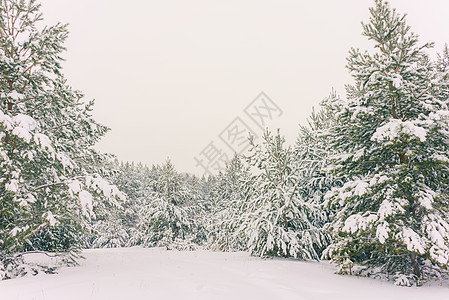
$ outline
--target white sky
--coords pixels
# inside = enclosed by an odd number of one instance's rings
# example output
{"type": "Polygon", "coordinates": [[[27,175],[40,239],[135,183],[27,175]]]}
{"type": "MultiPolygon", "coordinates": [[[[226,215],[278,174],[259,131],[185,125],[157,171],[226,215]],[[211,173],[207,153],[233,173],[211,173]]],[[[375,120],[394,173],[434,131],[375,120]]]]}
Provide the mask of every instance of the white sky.
{"type": "MultiPolygon", "coordinates": [[[[70,36],[66,44],[64,71],[70,85],[84,92],[87,99],[96,99],[94,114],[97,120],[113,129],[98,146],[98,150],[116,154],[120,160],[140,161],[149,165],[163,163],[168,156],[180,171],[202,174],[202,169],[197,167],[194,159],[212,140],[220,147],[218,136],[238,115],[251,127],[249,119],[245,119],[243,110],[262,90],[283,110],[283,114],[270,123],[270,128],[280,128],[289,143],[293,143],[298,133],[298,124],[303,124],[311,111],[333,88],[344,97],[344,84],[352,82],[345,67],[347,54],[350,47],[366,49],[371,45],[361,34],[360,21],[368,21],[368,9],[374,2],[370,0],[271,1],[249,0],[227,0],[223,1],[197,0],[184,1],[178,0],[158,1],[136,0],[121,1],[113,0],[42,0],[45,24],[53,24],[57,22],[69,23],[70,36]]],[[[420,35],[421,42],[434,41],[439,52],[449,40],[448,0],[391,0],[392,6],[408,14],[408,22],[414,32],[420,35]]]]}

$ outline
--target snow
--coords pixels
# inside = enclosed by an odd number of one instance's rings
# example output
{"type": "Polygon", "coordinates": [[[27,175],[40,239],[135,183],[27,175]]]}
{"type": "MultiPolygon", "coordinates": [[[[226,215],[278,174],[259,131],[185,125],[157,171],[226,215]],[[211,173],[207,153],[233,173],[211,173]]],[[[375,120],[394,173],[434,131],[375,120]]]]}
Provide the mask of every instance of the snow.
{"type": "Polygon", "coordinates": [[[448,264],[449,260],[449,252],[446,247],[446,249],[441,249],[435,245],[433,246],[432,246],[429,252],[430,252],[431,257],[437,261],[439,263],[445,265],[443,264],[448,264]]]}
{"type": "Polygon", "coordinates": [[[421,254],[425,253],[424,243],[419,235],[411,229],[409,228],[404,228],[402,231],[402,238],[406,245],[408,250],[411,251],[415,251],[421,254]]]}
{"type": "Polygon", "coordinates": [[[99,176],[88,176],[90,175],[86,176],[86,184],[100,192],[109,199],[111,199],[116,196],[120,199],[124,201],[126,200],[126,197],[124,193],[120,192],[116,186],[115,185],[111,185],[108,181],[99,176]]]}
{"type": "Polygon", "coordinates": [[[381,244],[384,244],[386,239],[388,238],[388,234],[390,231],[390,229],[388,227],[388,223],[384,221],[383,223],[378,225],[376,231],[376,236],[381,244]]]}
{"type": "Polygon", "coordinates": [[[18,114],[13,117],[12,118],[12,122],[15,123],[16,126],[21,127],[29,131],[34,130],[37,126],[37,122],[31,117],[27,115],[22,114],[18,114]]]}
{"type": "Polygon", "coordinates": [[[24,98],[24,95],[19,93],[18,92],[14,90],[15,91],[10,92],[8,95],[8,97],[12,98],[14,100],[19,100],[24,98]]]}
{"type": "Polygon", "coordinates": [[[435,192],[431,190],[426,190],[428,191],[421,191],[420,194],[421,194],[419,200],[420,204],[427,209],[431,210],[432,208],[432,203],[434,202],[434,198],[436,194],[435,192]]]}
{"type": "Polygon", "coordinates": [[[448,224],[442,220],[438,220],[440,222],[430,221],[426,227],[426,230],[430,238],[433,245],[430,250],[430,256],[441,264],[449,264],[449,249],[446,245],[445,241],[443,237],[447,236],[448,228],[448,224]]]}
{"type": "Polygon", "coordinates": [[[57,224],[58,222],[50,210],[49,212],[48,210],[46,218],[48,221],[51,227],[52,226],[53,226],[57,224]]]}
{"type": "Polygon", "coordinates": [[[74,168],[75,166],[73,162],[68,156],[63,153],[57,153],[56,156],[57,159],[61,162],[65,169],[66,168],[74,168]]]}
{"type": "Polygon", "coordinates": [[[13,192],[17,192],[19,188],[18,182],[19,184],[18,180],[14,179],[13,178],[10,182],[5,184],[5,189],[8,191],[13,192]]]}
{"type": "Polygon", "coordinates": [[[356,232],[361,229],[361,230],[365,230],[367,227],[378,219],[377,215],[372,213],[365,217],[360,214],[355,214],[350,216],[346,219],[344,227],[342,229],[343,232],[347,232],[352,234],[356,232]]]}
{"type": "Polygon", "coordinates": [[[411,137],[413,136],[417,138],[422,142],[425,142],[427,133],[425,129],[417,125],[412,121],[402,121],[398,119],[393,119],[384,125],[376,129],[376,131],[371,138],[372,141],[385,142],[389,142],[397,138],[403,134],[407,135],[411,137]]]}
{"type": "Polygon", "coordinates": [[[31,141],[32,137],[31,131],[37,128],[37,122],[31,117],[27,115],[22,114],[18,114],[12,117],[6,115],[0,110],[0,123],[8,130],[12,130],[12,134],[24,140],[28,143],[31,141]]]}
{"type": "Polygon", "coordinates": [[[355,195],[357,196],[361,196],[368,192],[369,186],[370,184],[363,180],[356,180],[354,181],[350,181],[345,183],[342,187],[338,189],[340,194],[339,196],[342,200],[346,200],[346,199],[355,195]]]}
{"type": "Polygon", "coordinates": [[[82,212],[85,216],[89,217],[90,216],[94,216],[93,210],[93,206],[92,201],[93,203],[93,198],[91,194],[87,191],[85,190],[83,190],[79,192],[79,199],[81,204],[82,212]]]}
{"type": "Polygon", "coordinates": [[[43,134],[35,134],[34,136],[34,140],[36,144],[40,145],[43,150],[47,150],[52,153],[54,152],[51,142],[47,135],[43,134]]]}
{"type": "Polygon", "coordinates": [[[78,181],[78,180],[74,180],[68,183],[69,191],[73,197],[74,192],[76,194],[80,192],[81,190],[81,182],[78,181]]]}
{"type": "Polygon", "coordinates": [[[394,74],[391,79],[394,87],[398,89],[399,88],[402,86],[402,78],[403,80],[402,76],[398,74],[394,74]]]}
{"type": "Polygon", "coordinates": [[[440,162],[447,163],[449,162],[449,158],[446,156],[444,155],[434,154],[430,157],[433,159],[440,162]]]}
{"type": "Polygon", "coordinates": [[[18,227],[16,227],[14,228],[10,231],[10,235],[14,237],[14,236],[18,235],[16,234],[22,230],[18,227]]]}
{"type": "Polygon", "coordinates": [[[36,201],[35,197],[31,194],[30,193],[26,195],[26,198],[22,198],[18,199],[19,205],[23,207],[27,207],[30,203],[34,203],[36,201]]]}
{"type": "Polygon", "coordinates": [[[447,120],[449,117],[449,110],[439,110],[435,112],[431,112],[429,115],[429,119],[434,120],[447,120]]]}
{"type": "Polygon", "coordinates": [[[26,128],[22,127],[15,127],[12,132],[12,134],[24,140],[28,143],[31,141],[32,136],[31,134],[26,128]]]}
{"type": "Polygon", "coordinates": [[[393,204],[389,201],[385,199],[381,204],[378,211],[379,219],[379,220],[383,220],[393,214],[398,211],[402,211],[401,207],[400,206],[396,204],[396,205],[393,204]]]}
{"type": "MultiPolygon", "coordinates": [[[[180,299],[184,300],[195,299],[227,299],[240,300],[288,299],[341,300],[362,299],[366,300],[375,299],[415,300],[422,299],[447,299],[449,292],[448,282],[441,282],[418,288],[414,287],[408,288],[395,286],[391,283],[365,278],[338,275],[334,274],[335,268],[327,263],[306,262],[284,259],[263,259],[251,257],[246,252],[227,253],[204,251],[181,252],[164,250],[160,248],[145,249],[136,247],[130,248],[85,250],[83,254],[86,258],[79,267],[63,268],[55,275],[42,274],[35,277],[25,277],[0,282],[0,294],[2,299],[44,299],[48,300],[93,299],[97,300],[130,299],[180,299]]],[[[44,260],[49,259],[41,255],[44,260]]]]}
{"type": "Polygon", "coordinates": [[[9,115],[5,115],[1,109],[0,110],[0,124],[5,127],[6,130],[11,130],[12,128],[12,121],[10,116],[9,115]]]}
{"type": "Polygon", "coordinates": [[[358,196],[362,196],[363,195],[367,192],[367,187],[368,189],[369,184],[362,180],[356,180],[358,181],[354,181],[355,188],[354,189],[354,194],[358,196]]]}

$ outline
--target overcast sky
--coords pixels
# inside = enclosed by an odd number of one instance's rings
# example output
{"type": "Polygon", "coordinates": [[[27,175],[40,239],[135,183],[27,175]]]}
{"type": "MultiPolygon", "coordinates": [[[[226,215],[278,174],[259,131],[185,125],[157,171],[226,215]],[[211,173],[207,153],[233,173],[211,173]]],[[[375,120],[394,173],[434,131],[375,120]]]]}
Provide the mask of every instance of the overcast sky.
{"type": "MultiPolygon", "coordinates": [[[[352,81],[345,68],[347,54],[350,47],[369,49],[371,43],[361,36],[361,21],[368,21],[368,9],[374,2],[370,0],[262,1],[227,0],[223,1],[199,0],[184,1],[180,0],[151,1],[145,0],[42,0],[45,24],[58,22],[69,23],[70,36],[66,44],[64,71],[70,85],[84,92],[87,99],[96,99],[94,118],[112,129],[98,146],[99,150],[117,155],[119,159],[149,164],[162,164],[169,156],[179,171],[202,174],[203,170],[194,158],[206,162],[213,154],[212,149],[231,155],[231,148],[239,151],[231,141],[226,129],[247,128],[257,135],[263,133],[258,125],[264,117],[251,119],[251,109],[262,103],[267,104],[272,115],[264,119],[266,127],[280,128],[290,144],[297,138],[299,124],[303,124],[311,111],[333,88],[344,98],[344,85],[352,81]],[[250,105],[262,91],[270,98],[257,100],[250,105]]],[[[421,38],[421,42],[434,41],[439,52],[449,40],[449,1],[391,0],[391,4],[401,12],[408,14],[408,23],[421,38]]]]}

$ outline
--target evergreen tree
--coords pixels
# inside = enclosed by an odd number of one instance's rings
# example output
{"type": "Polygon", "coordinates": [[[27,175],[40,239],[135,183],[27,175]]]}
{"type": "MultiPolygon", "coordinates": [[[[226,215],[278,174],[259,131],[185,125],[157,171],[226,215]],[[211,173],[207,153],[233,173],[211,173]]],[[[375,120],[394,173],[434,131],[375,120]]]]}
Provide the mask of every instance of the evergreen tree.
{"type": "Polygon", "coordinates": [[[148,196],[144,205],[139,212],[139,218],[137,228],[141,243],[144,247],[165,247],[168,249],[192,249],[194,245],[195,235],[195,224],[191,216],[191,206],[187,205],[186,200],[188,191],[181,189],[182,185],[181,179],[170,160],[167,160],[165,164],[159,167],[159,177],[156,183],[156,191],[148,196]]]}
{"type": "Polygon", "coordinates": [[[375,0],[375,7],[370,9],[371,16],[369,24],[363,24],[363,35],[375,43],[375,53],[371,54],[354,49],[350,51],[347,66],[355,81],[354,85],[347,87],[347,102],[332,97],[326,103],[335,107],[339,125],[332,128],[326,138],[339,153],[332,157],[332,169],[335,177],[346,177],[344,185],[335,187],[326,195],[329,207],[338,211],[329,228],[332,232],[334,243],[325,251],[340,268],[341,272],[357,273],[368,276],[385,276],[402,285],[420,284],[421,280],[440,273],[447,269],[449,257],[448,190],[448,119],[447,76],[438,71],[436,64],[431,62],[424,50],[430,48],[431,44],[419,45],[417,36],[411,33],[404,16],[400,15],[383,0],[375,0]]]}
{"type": "Polygon", "coordinates": [[[197,245],[203,245],[207,240],[208,234],[208,227],[207,225],[210,219],[210,214],[212,206],[212,197],[211,192],[216,184],[216,180],[214,176],[209,176],[207,180],[203,181],[195,175],[185,173],[181,175],[182,187],[181,189],[186,191],[186,197],[184,207],[186,207],[189,214],[189,217],[193,224],[192,231],[194,237],[193,242],[197,245]]]}
{"type": "Polygon", "coordinates": [[[252,177],[248,167],[244,165],[239,155],[235,154],[231,160],[227,165],[224,171],[217,176],[217,182],[216,202],[212,211],[210,219],[211,220],[209,242],[211,248],[223,251],[247,251],[247,236],[238,230],[241,225],[241,217],[246,207],[245,205],[246,201],[252,192],[252,177]]]}
{"type": "MultiPolygon", "coordinates": [[[[335,178],[328,170],[329,161],[331,156],[335,151],[330,146],[325,135],[337,122],[335,117],[333,108],[328,106],[322,105],[320,111],[316,112],[314,110],[308,120],[307,126],[300,126],[300,132],[295,147],[295,161],[296,167],[299,171],[298,182],[298,187],[300,195],[309,202],[320,206],[323,204],[325,194],[334,186],[340,184],[340,179],[335,178]]],[[[322,209],[316,211],[317,214],[311,220],[314,225],[321,228],[328,220],[330,212],[326,212],[322,209]]],[[[331,92],[330,98],[335,97],[335,92],[331,92]]]]}
{"type": "Polygon", "coordinates": [[[26,271],[16,269],[13,256],[19,252],[26,250],[66,251],[79,249],[82,245],[81,232],[89,227],[89,219],[95,218],[95,211],[106,205],[118,205],[117,199],[124,197],[118,190],[103,179],[102,175],[106,172],[100,165],[105,157],[91,148],[106,132],[107,128],[95,122],[90,115],[93,103],[83,103],[81,93],[74,91],[68,86],[61,72],[61,53],[64,49],[63,44],[67,36],[66,25],[59,24],[39,30],[35,24],[43,18],[39,11],[40,7],[34,0],[0,0],[0,190],[0,272],[3,277],[12,277],[26,271]]]}
{"type": "Polygon", "coordinates": [[[256,145],[251,138],[251,153],[248,159],[249,164],[256,172],[254,182],[254,193],[246,204],[241,227],[248,238],[248,247],[253,254],[263,256],[290,256],[303,259],[319,259],[317,248],[321,247],[324,240],[323,233],[311,223],[311,218],[318,207],[312,203],[303,200],[298,191],[298,171],[293,163],[294,157],[292,150],[284,146],[285,140],[279,133],[273,137],[268,131],[264,134],[262,145],[256,145]]]}
{"type": "Polygon", "coordinates": [[[113,171],[107,179],[112,182],[122,191],[127,195],[126,201],[121,204],[122,208],[114,207],[110,207],[106,210],[103,210],[101,215],[97,214],[97,218],[93,221],[92,233],[88,245],[95,248],[100,247],[122,247],[142,245],[142,235],[137,225],[139,224],[142,211],[148,204],[153,197],[156,191],[157,179],[159,176],[159,171],[156,167],[150,168],[140,163],[136,164],[127,162],[125,163],[115,160],[107,166],[113,171]]]}

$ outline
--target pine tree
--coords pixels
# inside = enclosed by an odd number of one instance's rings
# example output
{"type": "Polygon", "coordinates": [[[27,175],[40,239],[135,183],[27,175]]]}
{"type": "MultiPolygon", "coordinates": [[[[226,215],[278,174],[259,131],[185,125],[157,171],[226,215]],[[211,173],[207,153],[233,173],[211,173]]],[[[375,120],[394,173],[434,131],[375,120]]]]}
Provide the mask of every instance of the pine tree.
{"type": "Polygon", "coordinates": [[[7,278],[23,273],[14,266],[14,255],[25,250],[67,251],[80,248],[82,244],[81,234],[89,225],[89,220],[95,217],[95,211],[103,206],[117,204],[117,198],[124,198],[118,189],[104,180],[102,176],[106,171],[101,166],[104,156],[96,152],[92,147],[106,132],[107,128],[95,122],[90,115],[93,102],[86,103],[82,101],[82,94],[73,90],[68,86],[61,72],[61,54],[64,49],[63,44],[67,36],[67,26],[60,24],[40,29],[36,25],[42,18],[39,5],[33,0],[0,0],[0,201],[0,273],[7,278]]]}
{"type": "Polygon", "coordinates": [[[137,226],[138,233],[140,237],[141,244],[146,247],[165,247],[169,249],[175,248],[180,250],[187,249],[192,249],[194,246],[193,242],[195,238],[195,223],[191,218],[190,207],[186,202],[188,191],[182,189],[182,184],[181,179],[170,160],[167,160],[165,164],[159,167],[159,177],[156,183],[156,191],[146,196],[144,205],[141,209],[137,226]]]}
{"type": "MultiPolygon", "coordinates": [[[[299,171],[298,181],[299,191],[300,195],[309,202],[320,206],[323,204],[325,195],[333,186],[338,185],[341,180],[334,177],[328,170],[329,161],[331,156],[335,151],[331,148],[326,136],[325,136],[331,128],[337,124],[333,108],[325,105],[326,99],[318,112],[313,111],[309,118],[306,126],[300,126],[300,132],[294,150],[296,167],[299,171]]],[[[316,211],[317,215],[312,220],[313,224],[321,228],[328,220],[330,211],[326,213],[323,209],[316,211]]],[[[336,97],[335,92],[331,92],[330,98],[336,97]]]]}
{"type": "Polygon", "coordinates": [[[241,225],[241,217],[245,212],[246,207],[245,204],[248,198],[252,193],[252,176],[248,167],[244,165],[239,155],[235,154],[231,160],[227,165],[224,171],[217,176],[217,185],[216,200],[210,218],[211,222],[210,229],[209,243],[211,248],[223,251],[247,251],[247,239],[246,235],[238,231],[241,225]]]}
{"type": "Polygon", "coordinates": [[[109,163],[108,168],[113,170],[108,179],[127,195],[126,200],[121,204],[122,208],[114,207],[110,207],[106,210],[102,210],[102,214],[98,214],[92,225],[92,233],[89,240],[88,246],[96,248],[123,247],[142,245],[142,241],[143,235],[138,226],[141,222],[141,218],[143,210],[154,197],[159,176],[159,169],[155,167],[150,168],[142,163],[126,162],[124,163],[117,160],[109,163]]]}
{"type": "Polygon", "coordinates": [[[303,200],[300,196],[298,190],[298,170],[293,162],[294,156],[291,147],[284,147],[285,139],[278,134],[273,136],[268,131],[264,134],[262,145],[256,145],[251,138],[251,152],[248,158],[249,165],[255,169],[254,192],[246,204],[241,228],[248,238],[248,247],[253,254],[261,256],[282,256],[306,259],[319,259],[317,248],[321,247],[325,239],[322,232],[311,223],[311,217],[318,208],[315,204],[303,200]]]}
{"type": "Polygon", "coordinates": [[[375,0],[375,7],[370,9],[371,16],[369,24],[363,24],[363,35],[375,43],[375,53],[371,54],[354,49],[350,51],[347,66],[356,84],[347,87],[347,102],[336,98],[328,99],[327,104],[334,106],[338,123],[326,137],[328,141],[339,153],[331,158],[334,176],[347,178],[342,186],[338,186],[326,195],[329,207],[338,211],[330,227],[335,242],[325,251],[339,267],[341,272],[355,272],[362,275],[387,277],[402,285],[420,284],[421,280],[440,273],[447,269],[449,257],[448,190],[448,119],[447,76],[438,71],[435,63],[431,62],[424,50],[430,48],[431,44],[419,45],[417,36],[411,33],[404,16],[400,15],[383,0],[375,0]]]}
{"type": "Polygon", "coordinates": [[[186,208],[193,226],[191,228],[194,239],[192,241],[197,245],[202,245],[206,243],[209,232],[208,231],[208,225],[210,218],[210,214],[212,206],[212,201],[213,194],[211,195],[213,188],[216,184],[216,180],[214,176],[208,176],[207,180],[203,181],[198,177],[194,175],[186,173],[181,174],[182,185],[181,190],[186,191],[185,203],[183,206],[186,208]]]}
{"type": "MultiPolygon", "coordinates": [[[[330,236],[324,231],[323,227],[332,217],[336,211],[330,211],[323,207],[325,194],[335,186],[341,184],[341,178],[336,178],[329,172],[328,167],[331,155],[336,152],[331,147],[325,135],[326,135],[331,128],[337,124],[333,108],[323,104],[327,101],[324,100],[320,109],[317,113],[314,109],[307,121],[307,126],[300,126],[300,132],[294,150],[294,158],[293,163],[298,171],[297,182],[299,196],[307,202],[312,204],[320,208],[312,211],[312,214],[309,218],[313,226],[317,227],[322,233],[322,241],[319,248],[317,246],[317,253],[321,256],[322,252],[329,244],[330,240],[330,236]]],[[[330,98],[335,97],[335,92],[331,92],[330,98]]]]}

